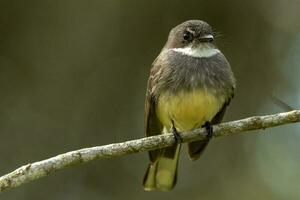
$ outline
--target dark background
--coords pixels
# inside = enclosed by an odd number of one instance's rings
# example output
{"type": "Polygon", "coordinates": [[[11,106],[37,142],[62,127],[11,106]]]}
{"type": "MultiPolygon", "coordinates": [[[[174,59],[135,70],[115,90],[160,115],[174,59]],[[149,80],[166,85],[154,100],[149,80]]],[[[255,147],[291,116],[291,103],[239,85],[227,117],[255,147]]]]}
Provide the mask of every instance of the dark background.
{"type": "MultiPolygon", "coordinates": [[[[237,78],[238,84],[235,97],[228,110],[225,121],[256,115],[270,114],[283,111],[268,98],[275,95],[293,107],[299,107],[300,41],[300,0],[254,0],[250,1],[226,0],[179,1],[97,0],[86,1],[68,0],[0,0],[0,174],[5,174],[22,165],[47,158],[70,150],[128,140],[143,137],[144,96],[150,67],[166,40],[169,30],[176,25],[188,19],[202,19],[211,24],[219,35],[216,42],[230,62],[237,78]]],[[[179,167],[179,179],[176,188],[171,192],[145,192],[140,184],[148,162],[147,154],[143,153],[107,160],[101,160],[67,169],[1,194],[0,199],[7,200],[21,199],[28,200],[43,199],[47,200],[112,199],[226,199],[300,199],[300,170],[299,125],[288,125],[277,128],[213,140],[200,160],[193,162],[187,158],[186,149],[183,149],[179,167]]]]}

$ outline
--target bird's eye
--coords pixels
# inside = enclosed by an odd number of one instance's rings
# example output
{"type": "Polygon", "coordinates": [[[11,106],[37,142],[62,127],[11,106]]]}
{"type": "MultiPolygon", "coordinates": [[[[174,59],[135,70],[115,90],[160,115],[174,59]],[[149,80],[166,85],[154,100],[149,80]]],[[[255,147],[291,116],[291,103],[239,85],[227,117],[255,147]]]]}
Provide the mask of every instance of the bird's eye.
{"type": "Polygon", "coordinates": [[[191,41],[193,38],[193,34],[191,32],[187,31],[183,34],[183,39],[187,41],[191,41]]]}

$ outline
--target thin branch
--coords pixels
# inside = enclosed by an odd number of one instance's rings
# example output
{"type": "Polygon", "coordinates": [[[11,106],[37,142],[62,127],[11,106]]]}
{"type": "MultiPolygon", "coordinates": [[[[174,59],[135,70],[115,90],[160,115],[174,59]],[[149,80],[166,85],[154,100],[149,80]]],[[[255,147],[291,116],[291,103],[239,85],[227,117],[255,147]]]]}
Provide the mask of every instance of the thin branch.
{"type": "MultiPolygon", "coordinates": [[[[23,185],[25,183],[35,180],[67,167],[89,162],[96,159],[100,159],[113,158],[121,156],[163,148],[174,145],[175,141],[171,133],[134,140],[125,142],[87,148],[69,152],[44,160],[37,162],[25,165],[17,169],[12,172],[0,177],[0,192],[23,185]]],[[[252,130],[263,129],[271,127],[278,126],[290,123],[300,122],[300,110],[295,110],[293,111],[263,116],[256,116],[240,120],[220,124],[213,126],[214,132],[214,137],[234,135],[243,132],[252,130]]],[[[190,132],[184,132],[179,134],[181,135],[183,142],[188,142],[205,139],[206,133],[205,129],[197,129],[190,132]]]]}

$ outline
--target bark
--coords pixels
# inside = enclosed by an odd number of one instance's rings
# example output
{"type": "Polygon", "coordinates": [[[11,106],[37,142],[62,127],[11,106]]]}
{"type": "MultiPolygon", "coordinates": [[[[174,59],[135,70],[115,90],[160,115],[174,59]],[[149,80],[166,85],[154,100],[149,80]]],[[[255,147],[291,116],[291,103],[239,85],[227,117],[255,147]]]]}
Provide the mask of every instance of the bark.
{"type": "MultiPolygon", "coordinates": [[[[109,144],[107,145],[81,149],[61,154],[51,158],[25,165],[1,177],[0,178],[0,192],[23,185],[25,183],[38,179],[54,172],[70,166],[73,166],[88,162],[97,159],[104,159],[117,157],[166,147],[173,145],[176,143],[172,133],[128,141],[120,143],[109,144]]],[[[232,135],[239,134],[246,131],[262,129],[291,123],[300,122],[300,110],[295,110],[293,111],[263,116],[256,116],[240,120],[219,124],[213,126],[214,133],[213,137],[227,136],[232,135]]],[[[189,142],[204,139],[207,133],[205,129],[197,129],[190,132],[179,133],[182,139],[182,142],[189,142]]]]}

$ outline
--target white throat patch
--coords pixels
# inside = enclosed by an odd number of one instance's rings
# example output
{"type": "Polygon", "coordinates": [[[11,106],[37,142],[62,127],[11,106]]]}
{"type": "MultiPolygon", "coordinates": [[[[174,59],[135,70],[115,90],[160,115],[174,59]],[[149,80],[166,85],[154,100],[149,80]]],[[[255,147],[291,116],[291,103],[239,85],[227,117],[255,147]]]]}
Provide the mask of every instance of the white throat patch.
{"type": "Polygon", "coordinates": [[[202,58],[207,58],[215,55],[220,52],[218,49],[212,47],[204,46],[206,47],[196,48],[188,47],[180,48],[176,48],[170,49],[176,52],[183,53],[181,54],[189,56],[193,57],[202,58]]]}

